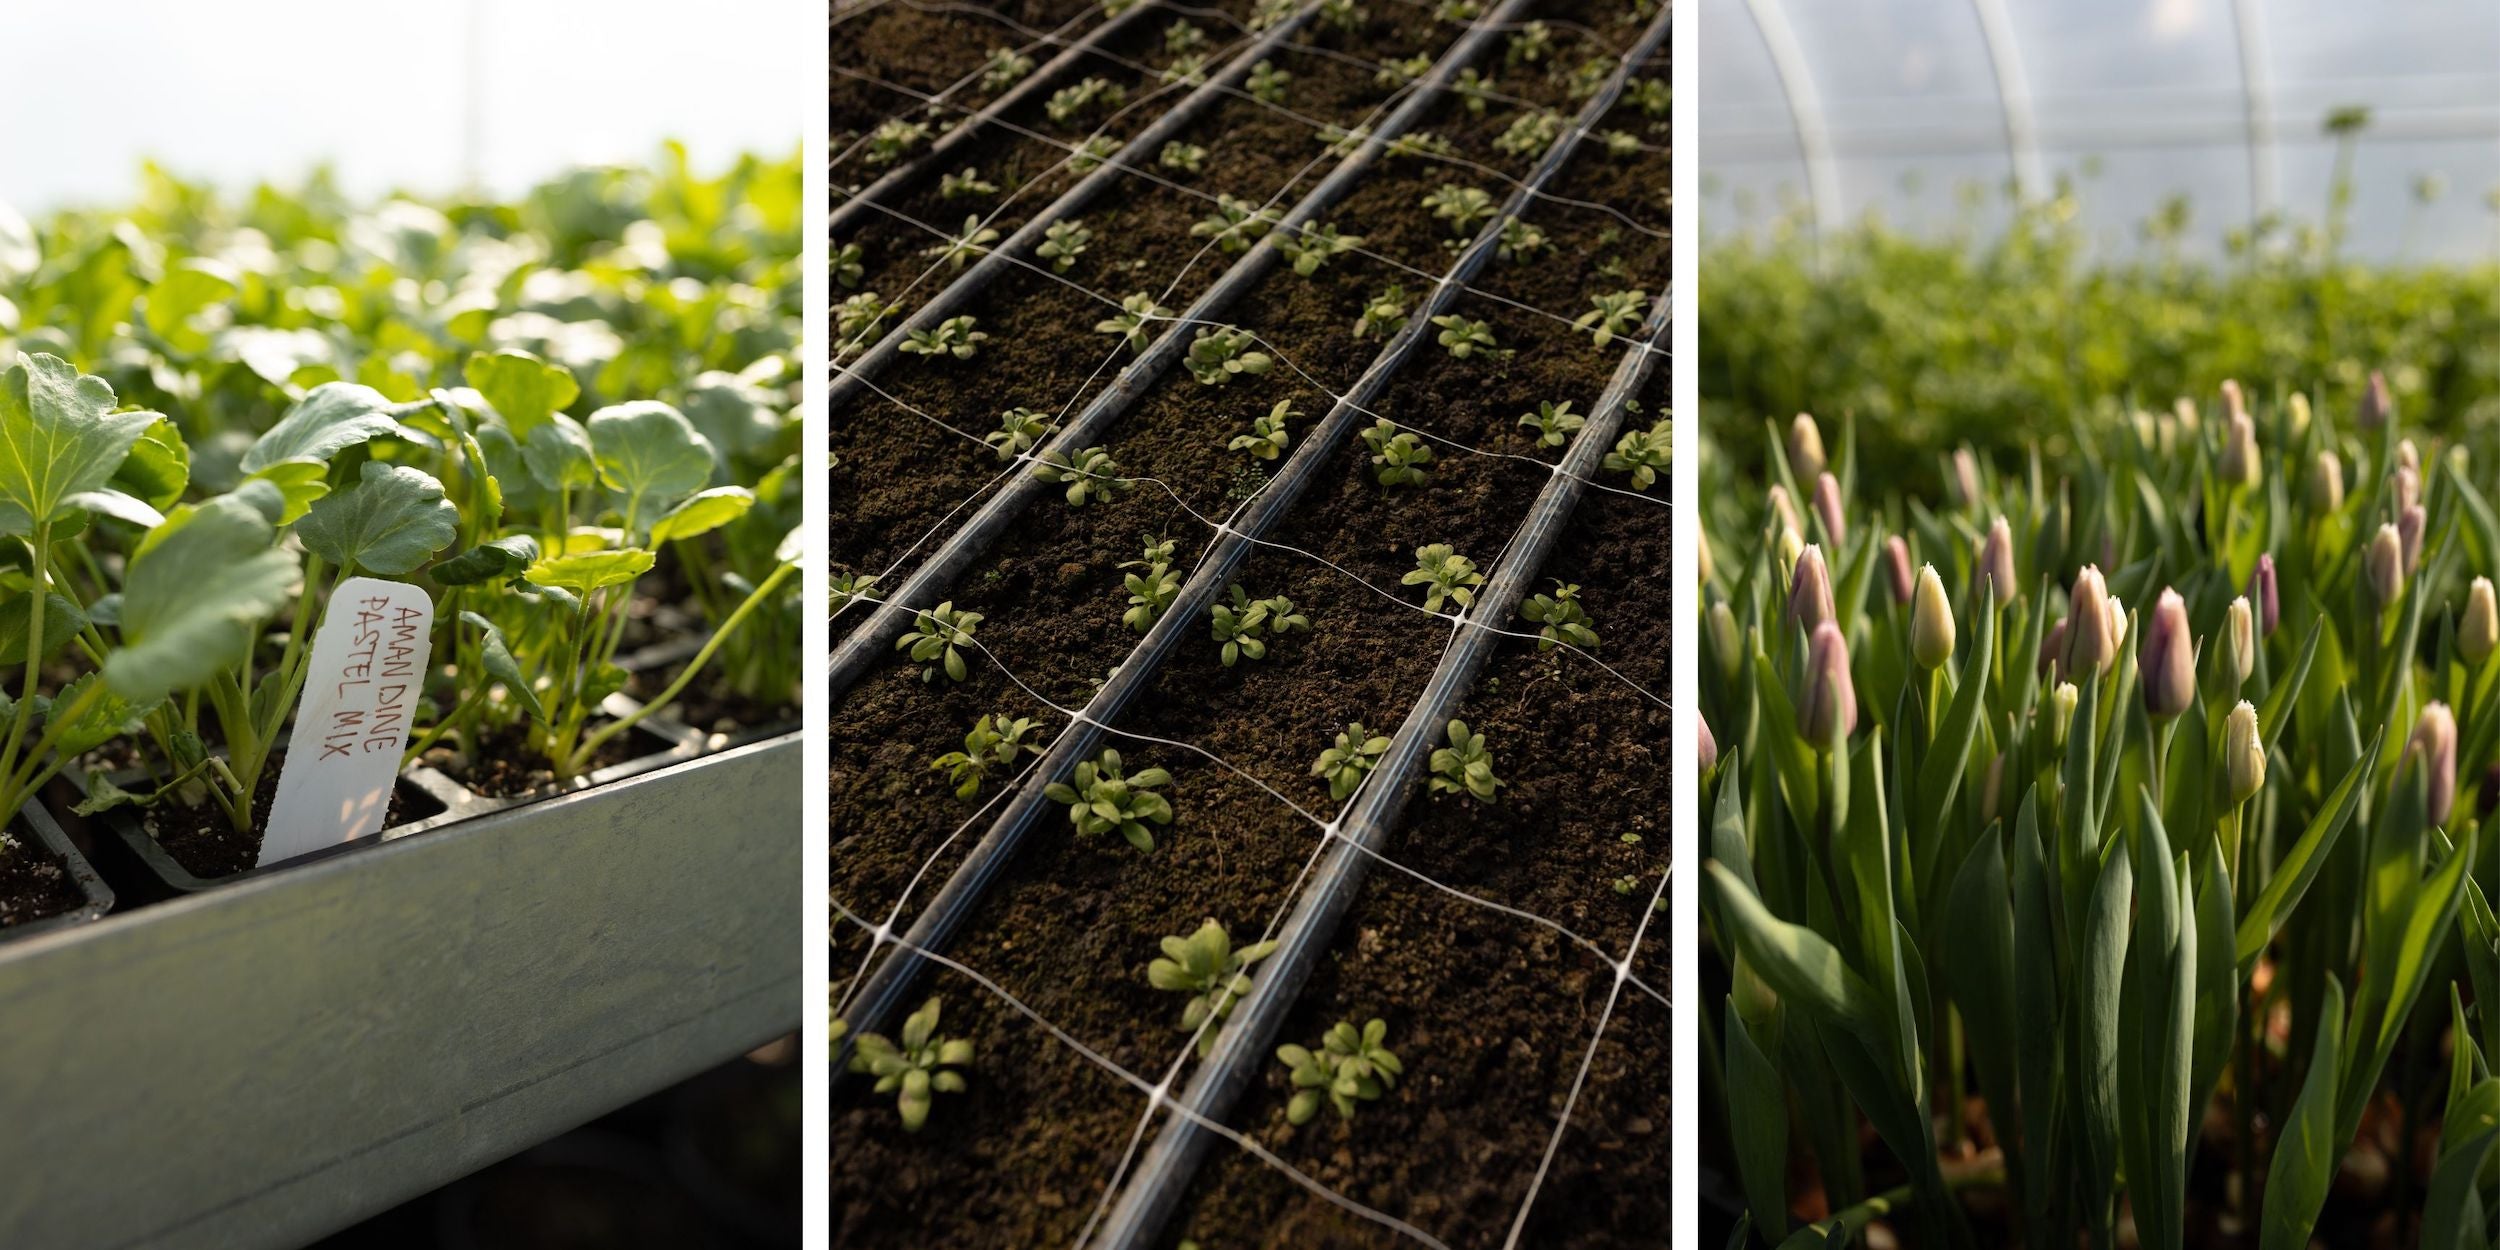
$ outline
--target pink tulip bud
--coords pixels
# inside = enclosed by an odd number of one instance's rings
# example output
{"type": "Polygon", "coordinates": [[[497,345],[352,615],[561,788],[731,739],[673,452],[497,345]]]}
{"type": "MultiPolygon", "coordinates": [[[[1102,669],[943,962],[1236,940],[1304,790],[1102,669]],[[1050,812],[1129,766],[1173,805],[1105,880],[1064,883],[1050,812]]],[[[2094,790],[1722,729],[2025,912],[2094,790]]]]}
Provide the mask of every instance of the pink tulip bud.
{"type": "Polygon", "coordinates": [[[1788,434],[1787,447],[1790,472],[1795,481],[1810,481],[1823,474],[1828,466],[1822,439],[1815,419],[1810,414],[1800,413],[1794,417],[1788,434]]]}
{"type": "Polygon", "coordinates": [[[2261,553],[2247,588],[2247,596],[2256,608],[2261,635],[2271,637],[2279,622],[2279,599],[2275,564],[2270,553],[2261,553]]]}
{"type": "Polygon", "coordinates": [[[1968,446],[1955,449],[1952,458],[1953,482],[1957,504],[1964,507],[1973,507],[1979,503],[1981,490],[1979,471],[1975,455],[1968,446]]]}
{"type": "Polygon", "coordinates": [[[2139,665],[2147,711],[2157,721],[2165,721],[2185,711],[2196,690],[2192,644],[2184,600],[2172,589],[2162,590],[2140,641],[2139,665]]]}
{"type": "Polygon", "coordinates": [[[1911,554],[1904,538],[1896,534],[1887,537],[1884,547],[1885,570],[1890,588],[1897,603],[1907,603],[1913,592],[1915,572],[1911,562],[1911,554]]]}
{"type": "Polygon", "coordinates": [[[1811,744],[1820,752],[1853,731],[1857,714],[1856,700],[1846,640],[1836,623],[1826,620],[1815,628],[1811,637],[1804,695],[1801,701],[1802,730],[1811,744]]]}
{"type": "Polygon", "coordinates": [[[1718,757],[1718,751],[1713,734],[1705,718],[1695,713],[1698,761],[1700,772],[1706,775],[1714,768],[1718,757]]]}
{"type": "Polygon", "coordinates": [[[2383,427],[2393,419],[2395,415],[2391,393],[2382,372],[2374,370],[2369,376],[2368,385],[2358,409],[2358,423],[2363,430],[2375,430],[2383,427]]]}
{"type": "Polygon", "coordinates": [[[2097,566],[2087,566],[2079,572],[2070,595],[2070,608],[2066,623],[2061,660],[2063,674],[2074,680],[2104,672],[2116,658],[2123,634],[2123,626],[2112,628],[2111,615],[2113,602],[2107,592],[2105,580],[2097,566]]]}
{"type": "Polygon", "coordinates": [[[1771,512],[1786,532],[1802,535],[1803,529],[1789,495],[1783,486],[1775,484],[1768,489],[1768,501],[1771,512]]]}
{"type": "Polygon", "coordinates": [[[1838,483],[1834,476],[1827,472],[1820,475],[1815,482],[1813,501],[1814,508],[1830,540],[1836,545],[1845,543],[1846,534],[1838,483]]]}
{"type": "Polygon", "coordinates": [[[2017,594],[2011,531],[2006,518],[2000,514],[1993,519],[1983,544],[1978,562],[1978,572],[1997,601],[2001,603],[2009,601],[2017,594]]]}
{"type": "Polygon", "coordinates": [[[1788,615],[1792,623],[1810,633],[1818,626],[1833,621],[1836,613],[1829,572],[1820,545],[1808,545],[1801,550],[1793,573],[1788,604],[1788,615]]]}
{"type": "Polygon", "coordinates": [[[2261,479],[2261,462],[2255,429],[2252,421],[2245,412],[2234,412],[2227,416],[2222,427],[2222,442],[2218,467],[2223,479],[2236,485],[2255,486],[2261,479]]]}
{"type": "Polygon", "coordinates": [[[2399,464],[2391,476],[2396,501],[2399,508],[2410,507],[2421,502],[2421,483],[2418,469],[2399,464]]]}
{"type": "Polygon", "coordinates": [[[2429,786],[2427,816],[2433,826],[2444,826],[2452,810],[2456,789],[2457,728],[2453,714],[2444,703],[2433,701],[2423,707],[2403,758],[2408,763],[2418,761],[2427,771],[2429,786]]]}
{"type": "Polygon", "coordinates": [[[2411,573],[2419,569],[2426,523],[2426,509],[2418,503],[2401,508],[2397,525],[2406,572],[2411,573]]]}
{"type": "Polygon", "coordinates": [[[2038,670],[2044,674],[2060,671],[2066,637],[2068,633],[2068,621],[2061,619],[2046,631],[2041,644],[2037,661],[2038,670]]]}

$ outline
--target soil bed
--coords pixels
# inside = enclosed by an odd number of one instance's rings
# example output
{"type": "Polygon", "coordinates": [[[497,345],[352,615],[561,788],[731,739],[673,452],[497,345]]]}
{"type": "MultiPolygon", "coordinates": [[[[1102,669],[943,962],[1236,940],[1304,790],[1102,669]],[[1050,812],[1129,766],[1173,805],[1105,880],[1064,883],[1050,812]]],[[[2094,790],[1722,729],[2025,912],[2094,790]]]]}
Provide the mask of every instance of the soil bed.
{"type": "Polygon", "coordinates": [[[0,931],[74,910],[85,900],[73,877],[66,860],[53,852],[19,824],[13,822],[0,849],[0,931]]]}
{"type": "MultiPolygon", "coordinates": [[[[1024,48],[1033,38],[1007,25],[962,10],[932,11],[906,3],[889,3],[870,13],[834,24],[829,31],[829,54],[835,63],[853,66],[906,89],[933,94],[982,69],[993,47],[1024,48]]],[[[874,83],[834,73],[829,80],[830,148],[837,153],[890,117],[909,114],[919,101],[874,83]]],[[[986,6],[998,16],[1047,33],[1098,4],[1091,0],[1010,0],[986,6]]],[[[950,99],[976,109],[996,95],[975,82],[950,99]]],[[[1057,53],[1057,44],[1027,52],[1038,65],[1057,53]]],[[[1068,39],[1082,38],[1092,24],[1084,23],[1066,33],[1068,39]]]]}
{"type": "MultiPolygon", "coordinates": [[[[557,785],[553,772],[527,743],[525,730],[516,727],[492,731],[481,736],[475,750],[464,761],[447,748],[429,751],[423,760],[472,791],[489,798],[515,798],[553,794],[557,785]]],[[[670,749],[674,745],[638,727],[608,739],[594,754],[584,774],[670,749]]],[[[606,718],[595,718],[584,728],[584,736],[612,722],[606,718]]]]}
{"type": "MultiPolygon", "coordinates": [[[[271,757],[254,790],[252,831],[236,831],[221,808],[208,804],[186,807],[168,802],[144,809],[140,825],[172,859],[195,877],[205,880],[234,875],[255,868],[286,756],[281,752],[271,757]]],[[[382,826],[387,829],[442,809],[421,795],[414,796],[430,810],[412,811],[410,788],[395,783],[382,826]]]]}

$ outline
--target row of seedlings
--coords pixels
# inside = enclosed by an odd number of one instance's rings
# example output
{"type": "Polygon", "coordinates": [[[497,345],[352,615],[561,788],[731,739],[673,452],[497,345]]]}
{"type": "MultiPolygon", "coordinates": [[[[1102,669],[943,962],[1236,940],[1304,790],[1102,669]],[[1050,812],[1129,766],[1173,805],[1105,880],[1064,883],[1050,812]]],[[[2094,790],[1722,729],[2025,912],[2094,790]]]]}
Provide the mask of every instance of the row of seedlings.
{"type": "Polygon", "coordinates": [[[977,109],[1012,88],[1021,76],[1016,70],[1051,58],[1053,45],[1016,29],[1009,21],[1063,38],[1082,38],[1102,13],[1098,0],[1020,0],[976,10],[956,5],[930,5],[912,0],[886,0],[871,7],[863,0],[859,6],[837,5],[829,29],[829,55],[834,65],[874,71],[875,78],[831,74],[828,82],[829,152],[834,155],[836,193],[863,170],[901,158],[867,159],[873,150],[900,147],[918,126],[926,130],[908,141],[916,143],[935,136],[956,113],[913,108],[929,97],[977,109]]]}
{"type": "MultiPolygon", "coordinates": [[[[1197,754],[1119,741],[1124,756],[1171,772],[1176,818],[1144,855],[1114,837],[1066,840],[1064,821],[1044,834],[956,947],[969,962],[1115,1060],[1154,1073],[1183,1045],[1181,997],[1149,985],[1145,968],[1163,937],[1211,941],[1200,929],[1213,911],[1245,947],[1288,897],[1313,844],[1313,828],[1270,792],[1197,754]]],[[[1394,657],[1413,654],[1430,670],[1436,627],[1303,558],[1259,559],[1247,577],[1262,598],[1310,596],[1283,616],[1308,616],[1311,626],[1237,646],[1229,667],[1215,641],[1176,658],[1147,717],[1181,713],[1168,736],[1200,743],[1320,813],[1331,808],[1326,780],[1309,777],[1314,759],[1358,708],[1377,706],[1390,723],[1415,691],[1399,688],[1394,657]]],[[[948,1130],[986,1171],[970,1184],[1060,1196],[1061,1205],[1025,1214],[1037,1239],[1064,1242],[1091,1213],[1138,1124],[1136,1094],[995,1007],[979,1003],[980,1048],[1004,1061],[948,1130]]],[[[1119,662],[1135,636],[1116,619],[1126,605],[1120,562],[1141,560],[1147,537],[1203,546],[1208,531],[1160,490],[1146,487],[1113,498],[1088,524],[1019,536],[990,574],[1026,584],[1001,589],[999,607],[1030,597],[1038,576],[1075,600],[1057,628],[1085,632],[1067,643],[999,647],[1019,676],[1067,706],[1084,701],[1100,669],[1119,662]]],[[[1170,483],[1208,516],[1229,512],[1236,468],[1269,462],[1231,443],[1280,397],[1323,414],[1332,396],[1307,383],[1284,383],[1284,366],[1218,390],[1183,379],[1158,390],[1130,420],[1165,436],[1137,440],[1140,472],[1170,483]]],[[[1356,340],[1351,330],[1384,285],[1414,276],[1396,265],[1349,253],[1300,281],[1280,276],[1253,298],[1275,311],[1243,318],[1295,363],[1353,354],[1352,364],[1311,370],[1342,384],[1379,340],[1356,340]]],[[[898,1164],[924,1147],[891,1142],[890,1110],[852,1105],[836,1138],[865,1161],[894,1150],[898,1164]]],[[[1486,145],[1479,155],[1512,178],[1534,162],[1489,146],[1510,125],[1455,103],[1436,130],[1486,145]]],[[[923,1195],[866,1195],[841,1210],[944,1220],[961,1192],[951,1183],[923,1195]]],[[[1430,222],[1421,198],[1438,190],[1453,165],[1429,159],[1386,167],[1378,180],[1404,184],[1394,203],[1430,222]]],[[[1321,482],[1385,496],[1363,444],[1352,442],[1321,482]]],[[[1510,371],[1484,355],[1463,361],[1428,343],[1415,368],[1476,370],[1479,382],[1510,371]]],[[[1537,467],[1486,459],[1486,467],[1513,464],[1510,523],[1549,475],[1537,467]]],[[[1432,224],[1410,254],[1429,276],[1447,266],[1443,223],[1432,224]]],[[[1449,494],[1469,514],[1483,494],[1473,466],[1449,494]]],[[[921,830],[918,844],[893,856],[917,864],[944,830],[921,830]]],[[[1309,546],[1349,528],[1334,520],[1295,540],[1309,546]]],[[[1167,576],[1186,576],[1194,550],[1165,557],[1167,576]]],[[[1548,91],[1546,76],[1521,69],[1517,91],[1548,91]]],[[[1567,34],[1566,45],[1587,59],[1611,51],[1567,34]]],[[[1550,32],[1580,16],[1574,6],[1551,6],[1550,32]]],[[[1546,107],[1569,107],[1569,87],[1554,81],[1546,107]]]]}

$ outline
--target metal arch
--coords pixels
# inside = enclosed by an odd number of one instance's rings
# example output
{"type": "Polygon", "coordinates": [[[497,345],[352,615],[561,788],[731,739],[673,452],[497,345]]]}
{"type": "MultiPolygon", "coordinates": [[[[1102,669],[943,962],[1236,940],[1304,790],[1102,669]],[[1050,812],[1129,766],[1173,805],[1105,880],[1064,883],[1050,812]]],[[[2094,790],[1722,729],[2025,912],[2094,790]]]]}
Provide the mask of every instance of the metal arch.
{"type": "Polygon", "coordinates": [[[2280,197],[2273,99],[2259,0],[2233,0],[2234,25],[2244,92],[2252,225],[2279,208],[2280,197]]]}
{"type": "Polygon", "coordinates": [[[1780,80],[1802,154],[1818,240],[1840,229],[1840,189],[1830,138],[1803,54],[1779,0],[1744,0],[1780,80]]]}
{"type": "Polygon", "coordinates": [[[2041,198],[2046,190],[2046,180],[2039,150],[2031,97],[2017,39],[2002,0],[1971,0],[1989,56],[2001,102],[2008,153],[2018,198],[2027,203],[2041,198]]]}

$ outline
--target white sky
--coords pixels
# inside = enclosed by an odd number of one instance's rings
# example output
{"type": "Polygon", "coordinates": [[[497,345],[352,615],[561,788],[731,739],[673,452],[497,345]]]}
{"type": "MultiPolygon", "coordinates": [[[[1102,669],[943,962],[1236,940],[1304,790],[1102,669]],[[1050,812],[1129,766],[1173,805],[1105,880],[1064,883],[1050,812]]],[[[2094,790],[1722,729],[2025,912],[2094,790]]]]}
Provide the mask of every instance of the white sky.
{"type": "Polygon", "coordinates": [[[31,214],[63,204],[113,202],[133,191],[139,160],[151,157],[180,173],[239,185],[262,179],[289,181],[326,158],[352,192],[454,190],[464,179],[463,101],[470,91],[469,50],[474,45],[479,125],[476,169],[489,189],[509,193],[575,162],[647,158],[664,137],[684,139],[700,167],[716,168],[740,150],[794,151],[810,114],[823,108],[822,0],[103,0],[50,4],[6,4],[8,122],[0,125],[0,198],[31,214]]]}

